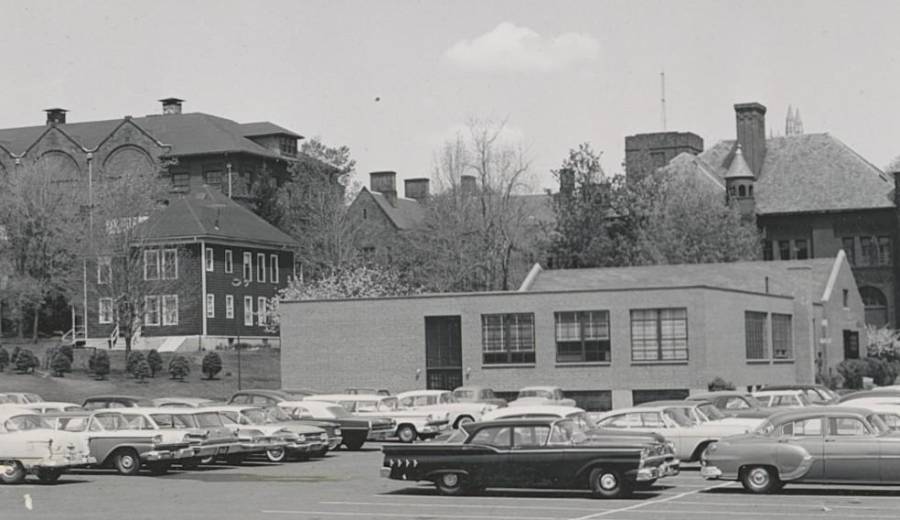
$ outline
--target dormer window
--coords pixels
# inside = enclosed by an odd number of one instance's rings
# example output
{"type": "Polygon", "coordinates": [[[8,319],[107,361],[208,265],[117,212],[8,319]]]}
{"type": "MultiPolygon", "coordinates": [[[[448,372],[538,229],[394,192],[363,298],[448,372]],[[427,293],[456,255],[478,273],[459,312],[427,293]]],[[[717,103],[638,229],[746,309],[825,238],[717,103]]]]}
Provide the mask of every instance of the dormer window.
{"type": "Polygon", "coordinates": [[[297,139],[291,136],[281,136],[279,141],[280,147],[280,153],[286,156],[297,157],[297,139]]]}

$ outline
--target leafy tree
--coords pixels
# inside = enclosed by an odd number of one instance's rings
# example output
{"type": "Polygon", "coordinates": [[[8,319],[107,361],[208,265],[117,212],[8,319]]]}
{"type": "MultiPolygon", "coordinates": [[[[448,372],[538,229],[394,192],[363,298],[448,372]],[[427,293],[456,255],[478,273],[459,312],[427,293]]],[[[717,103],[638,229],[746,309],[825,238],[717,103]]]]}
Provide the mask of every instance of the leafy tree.
{"type": "Polygon", "coordinates": [[[105,379],[105,378],[110,372],[110,361],[108,353],[103,350],[96,350],[92,356],[92,366],[91,370],[93,373],[95,378],[99,380],[105,379]]]}
{"type": "Polygon", "coordinates": [[[163,362],[162,358],[158,352],[154,348],[147,353],[146,359],[148,363],[150,372],[150,377],[156,377],[154,376],[162,370],[163,366],[163,362]]]}
{"type": "Polygon", "coordinates": [[[15,346],[13,350],[11,357],[11,363],[14,364],[16,363],[18,356],[21,352],[21,348],[19,346],[15,346]]]}
{"type": "Polygon", "coordinates": [[[64,372],[70,372],[72,367],[72,361],[61,351],[57,351],[51,360],[50,367],[55,377],[64,377],[64,372]]]}
{"type": "Polygon", "coordinates": [[[187,358],[181,355],[175,355],[171,360],[169,364],[169,371],[171,378],[181,381],[190,373],[190,366],[187,358]]]}
{"type": "Polygon", "coordinates": [[[133,368],[133,374],[139,383],[143,383],[148,376],[150,376],[150,368],[148,363],[145,358],[140,358],[135,364],[133,368]]]}
{"type": "Polygon", "coordinates": [[[863,377],[867,376],[868,368],[866,361],[859,359],[847,359],[839,363],[836,368],[838,373],[843,379],[845,388],[852,389],[861,389],[863,385],[863,377]]]}
{"type": "Polygon", "coordinates": [[[16,357],[15,367],[17,372],[21,374],[28,373],[34,373],[35,369],[39,367],[39,361],[36,355],[30,349],[21,349],[16,357]]]}
{"type": "Polygon", "coordinates": [[[133,351],[128,353],[126,357],[126,372],[136,377],[135,372],[138,365],[141,361],[145,361],[145,357],[143,353],[139,351],[133,351]]]}
{"type": "Polygon", "coordinates": [[[0,346],[0,372],[4,371],[6,366],[10,364],[10,357],[8,351],[4,348],[0,346]]]}
{"type": "Polygon", "coordinates": [[[893,385],[897,375],[897,369],[893,363],[874,357],[869,357],[865,359],[866,365],[866,375],[872,378],[874,384],[880,386],[893,385]]]}
{"type": "Polygon", "coordinates": [[[708,390],[711,392],[718,391],[731,390],[735,390],[735,386],[732,382],[724,380],[723,378],[716,376],[708,385],[708,390]]]}
{"type": "Polygon", "coordinates": [[[210,351],[202,358],[202,372],[206,375],[208,380],[212,380],[222,369],[222,361],[220,355],[214,351],[210,351]]]}
{"type": "Polygon", "coordinates": [[[868,356],[891,361],[900,359],[900,332],[894,330],[886,326],[880,328],[873,325],[866,325],[866,331],[868,356]]]}

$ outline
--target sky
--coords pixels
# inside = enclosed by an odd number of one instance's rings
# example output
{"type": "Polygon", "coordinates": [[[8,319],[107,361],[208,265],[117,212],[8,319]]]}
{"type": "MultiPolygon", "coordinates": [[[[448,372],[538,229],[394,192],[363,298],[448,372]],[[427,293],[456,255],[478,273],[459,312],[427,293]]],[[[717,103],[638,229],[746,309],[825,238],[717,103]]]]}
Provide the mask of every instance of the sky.
{"type": "Polygon", "coordinates": [[[508,137],[520,143],[530,159],[533,191],[554,187],[551,169],[558,167],[570,149],[586,141],[601,153],[606,173],[622,173],[625,135],[662,130],[660,71],[666,72],[666,129],[699,133],[709,147],[719,140],[735,138],[733,103],[756,101],[768,106],[767,125],[776,135],[783,133],[787,105],[799,106],[806,133],[830,132],[880,168],[900,153],[900,61],[900,1],[633,1],[469,1],[367,0],[165,1],[0,0],[0,45],[5,59],[0,81],[0,128],[43,124],[45,107],[69,108],[69,122],[159,113],[158,98],[183,97],[186,112],[206,112],[242,122],[268,120],[328,144],[349,146],[357,164],[357,180],[367,184],[369,170],[395,170],[401,179],[430,176],[436,151],[472,120],[506,121],[508,137]]]}

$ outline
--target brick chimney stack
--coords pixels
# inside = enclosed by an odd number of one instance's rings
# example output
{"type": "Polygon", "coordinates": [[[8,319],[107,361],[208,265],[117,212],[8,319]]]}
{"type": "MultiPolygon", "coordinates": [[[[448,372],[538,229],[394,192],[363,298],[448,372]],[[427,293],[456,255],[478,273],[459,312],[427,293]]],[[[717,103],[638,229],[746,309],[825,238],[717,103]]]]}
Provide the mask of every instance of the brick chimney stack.
{"type": "Polygon", "coordinates": [[[176,115],[182,113],[182,106],[185,100],[177,98],[172,97],[159,100],[162,104],[163,115],[176,115]]]}
{"type": "Polygon", "coordinates": [[[463,196],[471,196],[476,194],[477,190],[477,181],[475,175],[461,175],[459,179],[459,187],[460,191],[463,196]]]}
{"type": "Polygon", "coordinates": [[[430,180],[427,178],[415,178],[405,180],[405,197],[419,201],[423,201],[429,197],[430,180]]]}
{"type": "Polygon", "coordinates": [[[378,192],[382,194],[392,206],[397,206],[396,172],[390,171],[377,171],[370,173],[370,190],[374,192],[378,192]]]}
{"type": "Polygon", "coordinates": [[[46,125],[62,124],[66,124],[66,116],[67,110],[62,108],[49,108],[44,110],[46,113],[46,125]]]}
{"type": "Polygon", "coordinates": [[[737,142],[741,145],[744,157],[755,177],[759,178],[766,154],[765,115],[767,110],[765,106],[759,103],[752,103],[734,104],[736,116],[737,142]]]}

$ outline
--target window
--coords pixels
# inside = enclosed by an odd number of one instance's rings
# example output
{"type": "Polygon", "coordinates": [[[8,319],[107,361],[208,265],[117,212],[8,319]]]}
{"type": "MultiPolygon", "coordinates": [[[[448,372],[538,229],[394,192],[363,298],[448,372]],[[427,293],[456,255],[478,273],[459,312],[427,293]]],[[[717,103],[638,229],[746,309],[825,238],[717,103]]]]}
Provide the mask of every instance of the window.
{"type": "Polygon", "coordinates": [[[151,326],[158,326],[160,322],[160,301],[158,296],[145,296],[144,301],[145,308],[144,313],[144,325],[151,326]]]}
{"type": "Polygon", "coordinates": [[[866,286],[859,289],[859,290],[865,309],[865,318],[866,324],[881,327],[888,324],[888,316],[887,301],[883,292],[875,287],[866,286]]]}
{"type": "Polygon", "coordinates": [[[234,300],[233,295],[225,295],[225,315],[226,319],[234,319],[234,300]]]}
{"type": "Polygon", "coordinates": [[[205,261],[206,265],[205,267],[207,272],[214,272],[214,265],[213,248],[205,248],[205,261]]]}
{"type": "Polygon", "coordinates": [[[556,326],[555,332],[557,352],[557,362],[575,362],[610,361],[610,340],[609,317],[608,311],[584,311],[580,312],[555,312],[556,326]]]}
{"type": "Polygon", "coordinates": [[[165,249],[163,252],[163,266],[162,277],[163,279],[174,280],[178,278],[178,274],[177,249],[165,249]]]}
{"type": "Polygon", "coordinates": [[[97,261],[97,281],[98,285],[103,285],[110,284],[112,272],[111,267],[111,257],[105,256],[100,256],[97,261]]]}
{"type": "Polygon", "coordinates": [[[204,171],[204,180],[205,184],[212,186],[221,186],[222,182],[222,172],[218,170],[214,170],[210,171],[204,171]]]}
{"type": "Polygon", "coordinates": [[[209,292],[206,297],[206,318],[215,318],[215,295],[209,292]]]}
{"type": "Polygon", "coordinates": [[[178,325],[178,295],[164,295],[162,298],[162,318],[164,326],[178,325]]]}
{"type": "Polygon", "coordinates": [[[188,173],[180,172],[172,172],[172,183],[173,191],[188,191],[190,186],[190,177],[188,173]]]}
{"type": "Polygon", "coordinates": [[[738,196],[742,198],[746,196],[746,188],[744,185],[740,185],[739,187],[738,185],[738,196]]]}
{"type": "Polygon", "coordinates": [[[769,261],[773,259],[773,242],[769,240],[763,240],[763,260],[769,261]]]}
{"type": "Polygon", "coordinates": [[[746,311],[745,318],[746,356],[748,360],[762,360],[768,358],[767,331],[768,314],[760,312],[746,311]]]}
{"type": "Polygon", "coordinates": [[[270,254],[270,281],[273,283],[279,283],[280,274],[279,271],[278,254],[270,254]]]}
{"type": "Polygon", "coordinates": [[[796,259],[803,260],[809,258],[809,252],[807,240],[803,239],[799,239],[794,242],[795,245],[796,259]]]}
{"type": "Polygon", "coordinates": [[[264,253],[257,253],[257,281],[262,283],[266,282],[266,259],[264,253]]]}
{"type": "Polygon", "coordinates": [[[818,437],[822,435],[822,418],[812,418],[810,419],[800,420],[785,424],[782,428],[782,435],[796,437],[818,437]]]}
{"type": "Polygon", "coordinates": [[[861,254],[862,264],[864,266],[872,266],[877,265],[878,252],[875,241],[870,237],[860,237],[861,254]]]}
{"type": "Polygon", "coordinates": [[[511,443],[511,427],[490,427],[481,429],[473,438],[470,444],[474,444],[491,446],[499,448],[509,448],[511,443]]]}
{"type": "Polygon", "coordinates": [[[857,419],[852,417],[838,417],[830,419],[831,424],[830,435],[839,436],[860,436],[868,434],[868,430],[864,423],[857,419]]]}
{"type": "Polygon", "coordinates": [[[259,326],[264,326],[268,325],[267,308],[267,299],[264,297],[257,297],[257,321],[259,326]]]}
{"type": "Polygon", "coordinates": [[[233,257],[231,249],[225,249],[225,273],[233,273],[233,257]]]}
{"type": "Polygon", "coordinates": [[[500,314],[482,315],[482,331],[483,363],[488,364],[519,363],[534,363],[535,359],[534,350],[534,315],[530,313],[520,314],[500,314]]]}
{"type": "Polygon", "coordinates": [[[791,257],[791,245],[789,240],[778,240],[779,260],[789,260],[791,257]]]}
{"type": "Polygon", "coordinates": [[[687,310],[683,308],[671,308],[667,309],[644,309],[631,311],[632,353],[632,361],[676,361],[688,359],[687,327],[687,310]]]}
{"type": "Polygon", "coordinates": [[[113,298],[99,298],[99,308],[98,312],[99,320],[98,320],[100,324],[109,324],[113,322],[113,298]]]}
{"type": "Polygon", "coordinates": [[[154,249],[144,251],[144,280],[157,280],[160,276],[160,259],[159,250],[154,249]]]}
{"type": "Polygon", "coordinates": [[[886,236],[878,236],[878,257],[879,265],[891,265],[891,241],[890,237],[886,236]]]}
{"type": "Polygon", "coordinates": [[[246,281],[252,281],[252,253],[248,252],[243,252],[243,279],[246,281]]]}
{"type": "Polygon", "coordinates": [[[792,319],[790,315],[778,314],[772,313],[772,339],[773,355],[774,359],[793,359],[792,324],[792,319]]]}
{"type": "Polygon", "coordinates": [[[852,266],[856,264],[855,245],[855,241],[854,237],[843,237],[842,240],[843,249],[847,257],[848,263],[852,266]]]}
{"type": "Polygon", "coordinates": [[[547,441],[550,431],[550,427],[543,425],[537,425],[533,426],[517,426],[514,430],[514,439],[513,446],[517,448],[534,448],[543,446],[547,441]]]}
{"type": "Polygon", "coordinates": [[[253,298],[250,296],[245,296],[243,302],[244,324],[246,326],[253,326],[253,298]]]}
{"type": "Polygon", "coordinates": [[[844,288],[842,292],[843,296],[842,299],[844,309],[849,307],[849,290],[845,289],[844,288]]]}

